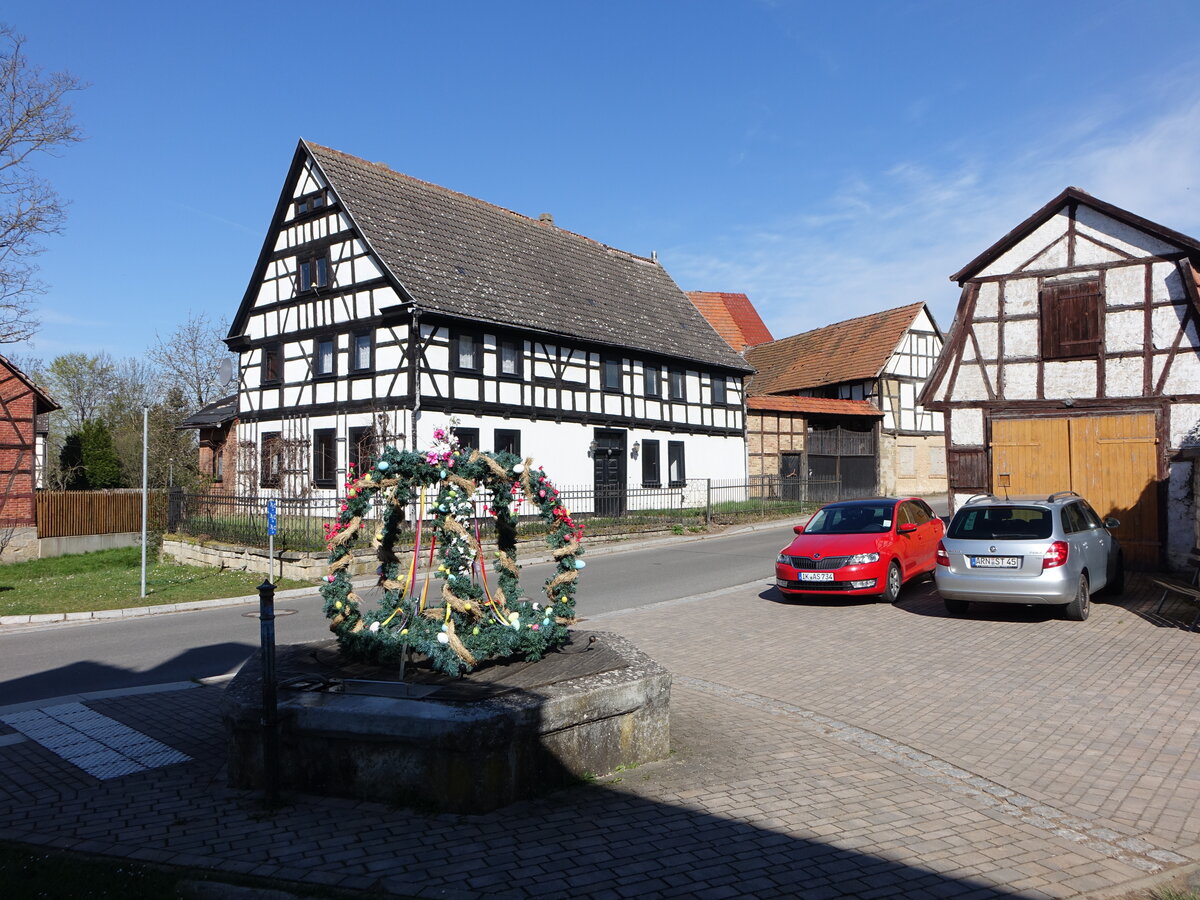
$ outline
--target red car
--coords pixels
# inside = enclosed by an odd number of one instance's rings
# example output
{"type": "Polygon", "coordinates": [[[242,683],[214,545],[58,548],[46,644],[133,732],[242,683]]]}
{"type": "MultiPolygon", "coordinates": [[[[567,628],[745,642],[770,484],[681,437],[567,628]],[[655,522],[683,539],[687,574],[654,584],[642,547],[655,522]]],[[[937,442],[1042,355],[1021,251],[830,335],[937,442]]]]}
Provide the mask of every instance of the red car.
{"type": "Polygon", "coordinates": [[[776,586],[786,596],[829,594],[859,596],[874,595],[887,602],[895,602],[904,582],[935,570],[937,547],[945,531],[944,523],[923,500],[916,498],[875,498],[839,502],[826,505],[816,512],[807,524],[794,527],[797,537],[779,555],[776,562],[776,586]]]}

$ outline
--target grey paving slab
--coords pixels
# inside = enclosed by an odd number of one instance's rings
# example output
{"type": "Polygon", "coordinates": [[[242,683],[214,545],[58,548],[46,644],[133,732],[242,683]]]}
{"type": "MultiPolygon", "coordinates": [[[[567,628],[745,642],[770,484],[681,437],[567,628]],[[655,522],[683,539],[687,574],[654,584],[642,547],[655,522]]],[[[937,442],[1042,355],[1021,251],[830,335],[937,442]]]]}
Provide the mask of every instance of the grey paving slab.
{"type": "Polygon", "coordinates": [[[1200,637],[1156,619],[1137,582],[1119,605],[1097,605],[1085,624],[1000,607],[950,619],[928,586],[908,587],[897,606],[854,603],[782,603],[769,589],[743,589],[595,618],[588,625],[626,633],[673,671],[672,758],[484,816],[426,816],[376,803],[292,795],[280,810],[262,810],[256,796],[224,786],[218,687],[205,687],[79,699],[48,709],[0,710],[15,730],[38,722],[110,741],[108,749],[145,763],[156,751],[189,757],[168,766],[107,778],[91,776],[34,739],[0,744],[0,765],[22,776],[0,781],[0,838],[65,848],[82,841],[101,852],[361,889],[374,887],[433,897],[892,897],[1067,898],[1110,889],[1194,860],[1200,781],[1194,715],[1200,691],[1188,673],[1200,659],[1200,637]]]}

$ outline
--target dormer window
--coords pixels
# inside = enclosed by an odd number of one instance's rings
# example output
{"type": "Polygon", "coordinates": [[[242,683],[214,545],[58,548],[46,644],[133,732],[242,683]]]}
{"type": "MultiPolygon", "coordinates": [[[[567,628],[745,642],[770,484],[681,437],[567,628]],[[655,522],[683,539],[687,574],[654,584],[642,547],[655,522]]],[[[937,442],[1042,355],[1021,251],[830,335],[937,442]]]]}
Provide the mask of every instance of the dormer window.
{"type": "Polygon", "coordinates": [[[326,196],[324,191],[319,191],[314,193],[303,196],[296,201],[296,215],[298,216],[326,206],[326,196]]]}
{"type": "Polygon", "coordinates": [[[329,285],[329,265],[327,256],[322,254],[298,258],[298,291],[303,292],[329,285]]]}

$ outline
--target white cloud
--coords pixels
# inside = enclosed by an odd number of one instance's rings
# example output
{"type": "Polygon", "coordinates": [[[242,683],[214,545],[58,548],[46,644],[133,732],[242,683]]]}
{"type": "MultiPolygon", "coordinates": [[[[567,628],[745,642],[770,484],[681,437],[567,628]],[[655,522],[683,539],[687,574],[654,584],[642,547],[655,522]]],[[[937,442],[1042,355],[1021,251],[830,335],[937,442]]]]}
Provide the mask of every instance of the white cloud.
{"type": "MultiPolygon", "coordinates": [[[[776,338],[918,300],[929,302],[943,331],[950,326],[959,291],[947,278],[1070,184],[1160,224],[1188,234],[1200,234],[1200,95],[1192,88],[1186,102],[1161,103],[1157,108],[1108,101],[1055,122],[1048,135],[985,153],[977,149],[954,165],[938,170],[930,164],[901,159],[873,177],[851,176],[820,205],[779,220],[731,230],[710,246],[685,245],[662,252],[664,264],[684,289],[746,291],[776,338]]],[[[1159,96],[1183,93],[1160,86],[1159,96]]]]}

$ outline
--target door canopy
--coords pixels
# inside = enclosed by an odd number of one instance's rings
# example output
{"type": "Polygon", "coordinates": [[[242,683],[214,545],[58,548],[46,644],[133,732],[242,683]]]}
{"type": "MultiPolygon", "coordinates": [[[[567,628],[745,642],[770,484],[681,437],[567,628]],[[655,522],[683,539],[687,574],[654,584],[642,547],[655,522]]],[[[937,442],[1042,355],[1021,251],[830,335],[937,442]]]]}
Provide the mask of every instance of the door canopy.
{"type": "Polygon", "coordinates": [[[355,660],[397,664],[408,649],[424,654],[436,670],[455,676],[473,669],[483,660],[519,657],[532,662],[567,642],[569,625],[574,622],[575,592],[582,561],[582,526],[576,525],[544,470],[510,453],[462,452],[452,434],[437,428],[433,446],[426,454],[387,447],[364,472],[350,471],[339,518],[325,527],[331,556],[322,591],[326,616],[343,652],[355,660]],[[526,503],[526,513],[539,515],[557,568],[543,586],[543,596],[532,600],[522,595],[516,558],[517,519],[526,503]],[[384,594],[378,608],[366,610],[348,575],[354,549],[375,500],[383,500],[382,520],[371,540],[381,564],[377,571],[384,594]],[[394,550],[407,508],[417,507],[413,556],[405,568],[394,550]],[[490,576],[480,539],[477,503],[495,520],[497,543],[490,576]],[[421,588],[416,590],[427,506],[430,513],[428,563],[421,588]]]}

